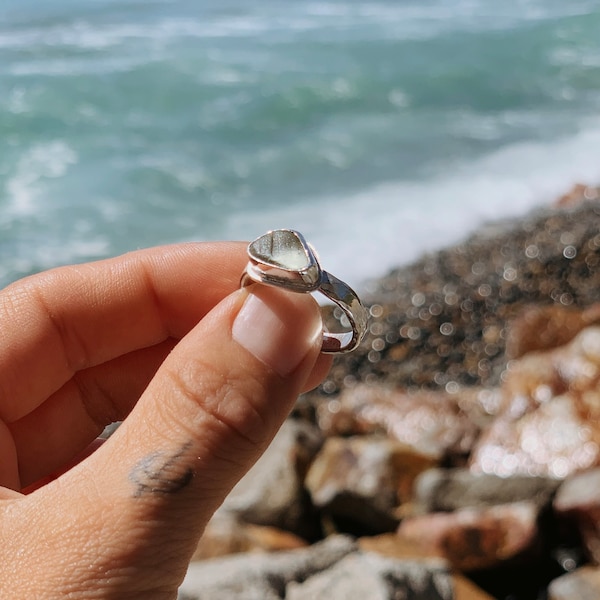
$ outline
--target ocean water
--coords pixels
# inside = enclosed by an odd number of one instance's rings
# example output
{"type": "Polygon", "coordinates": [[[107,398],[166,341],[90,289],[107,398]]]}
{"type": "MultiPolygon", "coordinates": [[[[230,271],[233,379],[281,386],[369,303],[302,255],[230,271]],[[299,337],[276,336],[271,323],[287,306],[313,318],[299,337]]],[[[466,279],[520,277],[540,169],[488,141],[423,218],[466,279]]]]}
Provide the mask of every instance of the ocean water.
{"type": "Polygon", "coordinates": [[[600,182],[600,4],[595,0],[255,0],[4,0],[0,5],[0,285],[51,266],[109,256],[137,248],[183,240],[251,239],[274,227],[299,228],[318,250],[325,268],[356,286],[427,251],[455,241],[489,219],[518,215],[552,200],[578,182],[600,182]]]}

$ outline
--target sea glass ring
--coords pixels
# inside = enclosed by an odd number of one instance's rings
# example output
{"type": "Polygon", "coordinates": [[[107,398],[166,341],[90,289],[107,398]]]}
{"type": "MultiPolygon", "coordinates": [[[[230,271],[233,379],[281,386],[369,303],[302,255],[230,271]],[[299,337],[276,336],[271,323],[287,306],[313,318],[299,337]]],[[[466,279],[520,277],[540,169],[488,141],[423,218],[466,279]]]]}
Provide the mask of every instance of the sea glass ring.
{"type": "Polygon", "coordinates": [[[349,324],[348,331],[336,332],[323,331],[322,353],[346,353],[355,349],[360,343],[366,333],[368,314],[356,293],[346,284],[321,268],[317,255],[313,248],[299,232],[289,229],[278,229],[266,233],[250,243],[247,250],[249,261],[242,276],[241,285],[245,286],[254,283],[264,284],[282,288],[297,293],[306,293],[319,292],[341,308],[349,324]]]}

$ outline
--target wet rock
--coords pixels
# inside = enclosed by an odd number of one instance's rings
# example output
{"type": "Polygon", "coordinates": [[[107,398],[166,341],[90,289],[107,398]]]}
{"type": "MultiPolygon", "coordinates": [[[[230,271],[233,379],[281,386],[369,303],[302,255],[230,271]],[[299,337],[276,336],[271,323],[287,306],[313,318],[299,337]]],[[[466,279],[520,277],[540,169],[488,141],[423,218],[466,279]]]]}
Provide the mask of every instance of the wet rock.
{"type": "Polygon", "coordinates": [[[468,453],[479,433],[479,427],[466,409],[461,394],[453,394],[423,390],[411,392],[394,389],[381,385],[358,385],[344,391],[338,400],[334,400],[321,404],[318,411],[318,424],[326,434],[370,433],[383,432],[422,455],[438,461],[448,456],[460,456],[468,453]],[[340,421],[344,424],[340,428],[340,421]]]}
{"type": "Polygon", "coordinates": [[[270,552],[295,549],[306,546],[307,542],[301,538],[289,532],[266,526],[254,525],[242,522],[231,514],[224,511],[217,511],[206,527],[202,537],[191,560],[195,561],[224,556],[232,554],[247,552],[270,552]]]}
{"type": "Polygon", "coordinates": [[[366,437],[329,438],[310,468],[305,482],[313,503],[323,514],[336,530],[358,534],[371,534],[394,530],[398,521],[394,511],[402,501],[410,499],[414,479],[418,473],[430,466],[433,462],[429,457],[421,455],[391,439],[366,437]]]}
{"type": "Polygon", "coordinates": [[[421,513],[438,512],[448,512],[467,507],[483,507],[525,501],[530,501],[541,508],[548,504],[559,485],[556,480],[542,477],[516,476],[505,478],[493,475],[474,473],[467,469],[430,469],[419,475],[415,483],[415,509],[421,513]]]}
{"type": "Polygon", "coordinates": [[[575,475],[565,481],[559,489],[553,504],[554,512],[565,528],[575,527],[579,533],[589,558],[596,564],[600,564],[600,468],[575,475]]]}
{"type": "Polygon", "coordinates": [[[402,521],[398,530],[398,535],[405,540],[419,545],[430,554],[446,558],[456,569],[466,572],[497,567],[504,564],[528,561],[538,552],[540,542],[537,521],[539,510],[532,502],[521,502],[484,508],[464,508],[451,513],[436,513],[408,518],[402,521]]]}
{"type": "Polygon", "coordinates": [[[548,591],[548,600],[597,600],[600,596],[600,569],[592,567],[583,567],[571,573],[567,574],[560,577],[551,582],[548,591]]]}
{"type": "Polygon", "coordinates": [[[569,344],[548,352],[531,353],[512,363],[502,390],[503,398],[498,417],[482,435],[475,446],[471,459],[472,470],[504,476],[510,476],[518,473],[562,479],[573,473],[595,466],[600,463],[600,340],[600,327],[592,326],[581,331],[569,344]]]}
{"type": "Polygon", "coordinates": [[[292,583],[288,585],[285,596],[286,600],[329,600],[333,599],[356,600],[392,600],[398,598],[425,598],[433,600],[454,600],[452,579],[443,566],[432,562],[428,565],[415,562],[394,560],[369,553],[357,552],[347,556],[330,569],[322,572],[301,583],[292,583]]]}
{"type": "Polygon", "coordinates": [[[330,567],[347,555],[356,550],[356,544],[349,538],[342,536],[332,536],[326,540],[308,548],[272,554],[239,554],[234,556],[191,563],[179,591],[178,600],[211,600],[223,598],[230,600],[280,600],[283,596],[287,584],[292,581],[302,581],[313,575],[330,567]]]}
{"type": "Polygon", "coordinates": [[[222,509],[233,514],[242,521],[254,524],[270,526],[290,531],[308,540],[315,539],[320,532],[317,518],[313,511],[303,483],[304,477],[311,460],[322,444],[322,437],[318,429],[305,422],[288,419],[283,426],[265,453],[256,464],[236,486],[224,502],[222,509]]]}

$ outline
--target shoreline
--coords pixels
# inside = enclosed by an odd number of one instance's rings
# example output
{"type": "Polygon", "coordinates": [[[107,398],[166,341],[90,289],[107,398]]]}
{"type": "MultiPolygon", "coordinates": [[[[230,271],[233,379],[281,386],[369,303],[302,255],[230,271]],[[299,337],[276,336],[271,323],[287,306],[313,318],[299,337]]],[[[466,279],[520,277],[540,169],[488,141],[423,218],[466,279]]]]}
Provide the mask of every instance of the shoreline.
{"type": "Polygon", "coordinates": [[[357,351],[337,359],[329,377],[316,394],[335,395],[344,387],[360,382],[385,382],[390,385],[409,389],[423,387],[436,389],[456,385],[497,385],[507,363],[506,344],[510,323],[531,306],[547,307],[557,304],[566,308],[584,308],[596,302],[596,290],[600,288],[600,237],[595,237],[600,228],[600,188],[578,185],[551,205],[533,210],[523,217],[509,218],[486,223],[462,242],[438,251],[425,253],[415,262],[392,270],[382,277],[368,282],[363,298],[371,314],[369,333],[357,351]]]}

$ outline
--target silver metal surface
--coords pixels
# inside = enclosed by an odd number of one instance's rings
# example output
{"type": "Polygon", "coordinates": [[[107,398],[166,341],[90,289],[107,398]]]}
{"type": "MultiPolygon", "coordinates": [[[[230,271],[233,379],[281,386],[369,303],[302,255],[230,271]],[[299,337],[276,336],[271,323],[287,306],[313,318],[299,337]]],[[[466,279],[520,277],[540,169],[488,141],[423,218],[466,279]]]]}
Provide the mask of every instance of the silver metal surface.
{"type": "Polygon", "coordinates": [[[288,229],[281,229],[267,232],[249,244],[248,249],[249,262],[242,277],[241,286],[258,283],[275,286],[299,293],[320,292],[342,309],[350,324],[350,330],[339,333],[323,331],[322,353],[345,353],[354,350],[364,337],[367,328],[368,314],[356,293],[345,283],[322,269],[315,251],[299,232],[288,229]]]}

